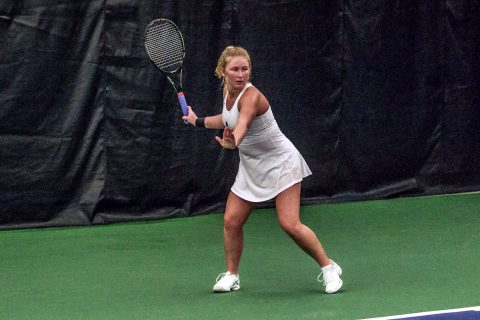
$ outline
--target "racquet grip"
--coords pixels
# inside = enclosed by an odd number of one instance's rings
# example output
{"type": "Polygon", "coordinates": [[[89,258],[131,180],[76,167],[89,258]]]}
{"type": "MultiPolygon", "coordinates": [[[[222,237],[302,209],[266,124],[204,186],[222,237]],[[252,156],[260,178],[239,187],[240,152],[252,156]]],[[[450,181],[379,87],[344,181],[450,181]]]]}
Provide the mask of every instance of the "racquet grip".
{"type": "MultiPolygon", "coordinates": [[[[180,92],[177,94],[178,98],[182,111],[183,115],[188,115],[188,108],[186,100],[184,95],[183,92],[180,92]]],[[[188,124],[188,122],[186,121],[183,122],[186,124],[188,124]]]]}

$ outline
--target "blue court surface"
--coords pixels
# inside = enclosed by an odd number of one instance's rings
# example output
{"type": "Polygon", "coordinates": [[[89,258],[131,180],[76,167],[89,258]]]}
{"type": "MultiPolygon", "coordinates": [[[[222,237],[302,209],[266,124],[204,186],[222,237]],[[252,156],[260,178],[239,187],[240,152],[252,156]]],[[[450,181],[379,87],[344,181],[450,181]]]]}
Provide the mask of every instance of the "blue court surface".
{"type": "Polygon", "coordinates": [[[425,312],[393,316],[381,317],[365,319],[363,320],[390,320],[397,319],[420,320],[475,320],[480,319],[480,306],[467,308],[455,309],[437,311],[425,312]]]}

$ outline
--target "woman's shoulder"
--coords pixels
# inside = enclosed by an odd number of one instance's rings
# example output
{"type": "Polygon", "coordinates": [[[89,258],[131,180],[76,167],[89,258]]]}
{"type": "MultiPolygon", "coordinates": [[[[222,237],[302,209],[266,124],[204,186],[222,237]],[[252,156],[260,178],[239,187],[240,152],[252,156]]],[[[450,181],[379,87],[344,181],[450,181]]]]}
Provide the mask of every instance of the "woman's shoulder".
{"type": "Polygon", "coordinates": [[[260,112],[261,113],[267,109],[268,109],[269,103],[267,99],[261,91],[257,88],[253,86],[249,86],[251,87],[247,88],[240,100],[238,104],[243,104],[244,101],[248,103],[249,102],[256,106],[260,112]]]}
{"type": "Polygon", "coordinates": [[[252,85],[245,90],[243,96],[258,97],[263,96],[263,93],[256,87],[252,85]]]}
{"type": "Polygon", "coordinates": [[[239,102],[240,103],[243,101],[257,101],[262,95],[261,91],[255,87],[254,86],[250,86],[245,90],[240,99],[239,102]]]}

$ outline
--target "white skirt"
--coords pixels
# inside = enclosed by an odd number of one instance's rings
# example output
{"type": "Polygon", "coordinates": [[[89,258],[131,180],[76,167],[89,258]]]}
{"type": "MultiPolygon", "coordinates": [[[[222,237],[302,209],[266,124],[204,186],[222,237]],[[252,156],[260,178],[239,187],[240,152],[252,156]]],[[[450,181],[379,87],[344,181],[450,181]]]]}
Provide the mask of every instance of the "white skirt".
{"type": "Polygon", "coordinates": [[[239,155],[240,159],[239,168],[235,181],[231,189],[231,191],[241,198],[251,202],[260,202],[272,199],[280,193],[291,186],[301,181],[312,173],[304,159],[296,148],[286,136],[279,130],[264,140],[243,144],[244,140],[239,146],[239,155]]]}

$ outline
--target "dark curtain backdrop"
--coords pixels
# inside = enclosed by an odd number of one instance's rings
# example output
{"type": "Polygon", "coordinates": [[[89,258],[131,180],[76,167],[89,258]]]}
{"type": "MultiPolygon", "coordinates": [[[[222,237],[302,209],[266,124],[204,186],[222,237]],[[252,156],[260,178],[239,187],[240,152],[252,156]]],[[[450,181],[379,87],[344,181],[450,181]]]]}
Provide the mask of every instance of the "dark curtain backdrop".
{"type": "Polygon", "coordinates": [[[184,69],[184,90],[189,103],[199,115],[212,115],[221,112],[221,86],[213,74],[218,55],[227,44],[241,45],[250,51],[253,61],[253,83],[268,96],[279,126],[302,153],[314,173],[303,182],[302,203],[307,204],[448,193],[479,190],[480,182],[479,31],[480,2],[471,0],[418,1],[414,0],[381,1],[237,0],[170,1],[102,0],[81,1],[65,0],[3,0],[0,6],[0,229],[69,225],[83,225],[189,216],[222,211],[238,166],[237,152],[221,150],[214,139],[216,131],[197,129],[183,124],[175,95],[165,79],[150,62],[143,49],[144,29],[152,18],[164,17],[175,21],[184,34],[187,53],[184,69]]]}

